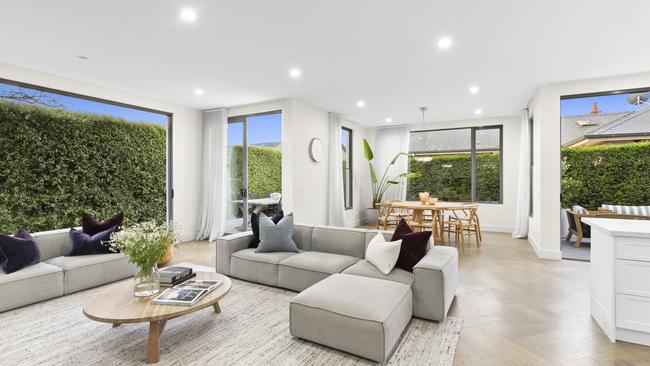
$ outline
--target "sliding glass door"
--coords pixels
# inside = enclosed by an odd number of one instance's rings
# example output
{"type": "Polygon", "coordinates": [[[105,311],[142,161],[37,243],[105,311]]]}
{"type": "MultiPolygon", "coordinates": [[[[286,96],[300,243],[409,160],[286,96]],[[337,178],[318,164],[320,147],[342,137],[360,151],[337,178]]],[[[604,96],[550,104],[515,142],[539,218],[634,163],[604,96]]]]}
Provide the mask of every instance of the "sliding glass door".
{"type": "Polygon", "coordinates": [[[250,230],[250,213],[254,210],[269,214],[280,209],[282,200],[282,160],[281,151],[282,117],[280,110],[266,113],[230,117],[228,122],[228,211],[226,231],[228,233],[250,230]]]}

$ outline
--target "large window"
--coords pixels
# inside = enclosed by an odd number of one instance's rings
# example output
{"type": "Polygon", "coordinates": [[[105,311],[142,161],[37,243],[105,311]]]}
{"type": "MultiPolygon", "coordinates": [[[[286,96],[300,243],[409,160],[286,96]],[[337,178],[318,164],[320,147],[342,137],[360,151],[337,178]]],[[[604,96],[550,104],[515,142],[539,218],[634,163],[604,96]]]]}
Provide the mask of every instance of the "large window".
{"type": "Polygon", "coordinates": [[[353,179],[352,156],[352,130],[343,126],[342,131],[342,158],[343,180],[345,207],[348,210],[353,208],[353,198],[352,193],[353,179]]]}
{"type": "Polygon", "coordinates": [[[282,111],[272,111],[256,114],[228,117],[228,124],[228,197],[229,201],[227,215],[226,232],[248,231],[250,211],[257,209],[269,214],[280,209],[282,202],[282,111]]]}
{"type": "Polygon", "coordinates": [[[408,179],[408,199],[418,199],[418,192],[428,192],[433,196],[445,201],[474,201],[492,203],[502,203],[502,126],[488,126],[486,127],[476,127],[419,131],[411,131],[409,151],[411,157],[409,161],[409,172],[419,173],[419,177],[408,179]]]}
{"type": "Polygon", "coordinates": [[[12,233],[21,226],[33,232],[78,226],[81,214],[88,212],[104,218],[124,211],[126,224],[152,220],[162,222],[172,218],[171,150],[171,114],[75,94],[0,79],[0,233],[12,233]]]}

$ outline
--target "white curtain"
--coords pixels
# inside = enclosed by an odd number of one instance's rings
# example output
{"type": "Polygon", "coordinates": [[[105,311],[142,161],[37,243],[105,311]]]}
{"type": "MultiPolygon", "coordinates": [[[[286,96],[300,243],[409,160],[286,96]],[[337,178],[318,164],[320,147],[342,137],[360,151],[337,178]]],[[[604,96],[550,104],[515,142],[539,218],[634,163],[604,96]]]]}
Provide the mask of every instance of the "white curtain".
{"type": "MultiPolygon", "coordinates": [[[[375,143],[371,146],[373,150],[375,168],[379,180],[394,157],[401,152],[408,153],[409,145],[409,128],[405,126],[397,126],[399,127],[381,128],[377,129],[375,143]]],[[[387,191],[383,198],[384,201],[389,200],[406,200],[407,187],[407,183],[406,179],[402,179],[400,184],[391,186],[387,191]]],[[[408,168],[408,157],[402,156],[388,169],[388,177],[393,178],[398,175],[407,172],[408,168]]]]}
{"type": "Polygon", "coordinates": [[[333,113],[329,113],[328,173],[328,225],[335,226],[344,226],[344,198],[343,179],[342,156],[342,125],[340,116],[333,113]]]}
{"type": "Polygon", "coordinates": [[[203,122],[203,145],[200,213],[199,214],[200,221],[197,240],[209,239],[211,241],[215,240],[224,233],[226,210],[226,183],[227,171],[226,167],[227,151],[227,110],[204,111],[203,122]]]}
{"type": "Polygon", "coordinates": [[[531,192],[530,191],[530,164],[530,140],[529,113],[528,109],[523,109],[521,117],[520,158],[519,163],[518,189],[515,224],[515,229],[511,235],[515,238],[526,238],[528,234],[528,228],[531,192]]]}

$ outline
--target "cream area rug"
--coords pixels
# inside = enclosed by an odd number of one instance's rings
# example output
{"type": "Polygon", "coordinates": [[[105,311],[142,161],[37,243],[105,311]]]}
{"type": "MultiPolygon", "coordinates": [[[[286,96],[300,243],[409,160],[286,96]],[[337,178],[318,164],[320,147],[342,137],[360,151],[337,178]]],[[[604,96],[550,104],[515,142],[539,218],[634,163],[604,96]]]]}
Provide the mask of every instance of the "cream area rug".
{"type": "MultiPolygon", "coordinates": [[[[168,321],[164,332],[161,337],[159,365],[373,365],[371,361],[293,337],[289,334],[289,302],[297,293],[285,290],[233,279],[233,285],[229,294],[220,302],[222,313],[216,314],[209,308],[168,321]]],[[[117,328],[87,319],[82,313],[82,305],[97,289],[92,289],[0,314],[0,365],[145,365],[148,323],[124,324],[117,328]]],[[[463,320],[452,318],[440,323],[413,318],[389,360],[387,365],[452,365],[463,320]]]]}

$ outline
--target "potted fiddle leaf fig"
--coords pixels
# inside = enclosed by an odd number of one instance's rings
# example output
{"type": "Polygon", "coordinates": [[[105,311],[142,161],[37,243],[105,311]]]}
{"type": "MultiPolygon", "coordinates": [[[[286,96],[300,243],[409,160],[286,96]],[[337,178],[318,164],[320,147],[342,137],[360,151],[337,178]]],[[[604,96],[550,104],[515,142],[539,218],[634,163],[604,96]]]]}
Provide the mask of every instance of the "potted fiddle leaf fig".
{"type": "Polygon", "coordinates": [[[401,157],[408,157],[407,153],[401,152],[395,155],[395,156],[386,167],[379,180],[373,161],[374,159],[374,153],[367,140],[363,139],[364,152],[364,156],[369,165],[372,193],[372,207],[368,209],[368,217],[369,223],[376,222],[378,214],[378,206],[383,200],[383,196],[390,187],[400,183],[405,179],[414,178],[419,176],[419,173],[415,173],[403,172],[393,176],[389,176],[391,167],[394,166],[401,157]]]}

